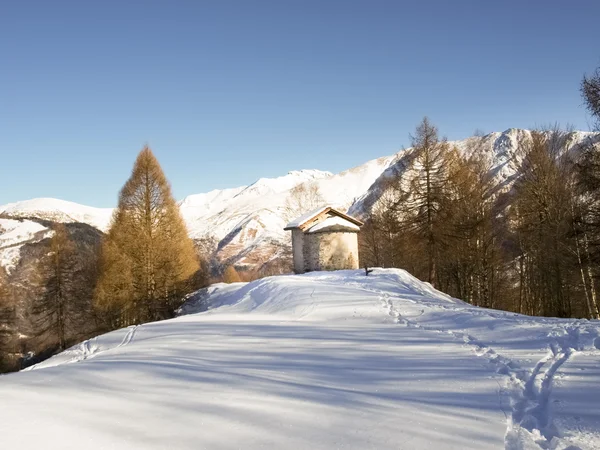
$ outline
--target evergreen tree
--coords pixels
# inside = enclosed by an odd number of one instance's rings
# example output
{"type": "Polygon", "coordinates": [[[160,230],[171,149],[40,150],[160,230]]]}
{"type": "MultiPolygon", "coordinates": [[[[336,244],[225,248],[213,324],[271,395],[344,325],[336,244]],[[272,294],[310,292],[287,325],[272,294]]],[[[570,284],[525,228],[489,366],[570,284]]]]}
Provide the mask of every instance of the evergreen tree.
{"type": "Polygon", "coordinates": [[[199,265],[192,240],[188,236],[186,228],[176,203],[172,196],[169,184],[157,160],[149,148],[145,147],[137,157],[130,177],[120,192],[118,206],[114,214],[111,227],[103,242],[100,269],[100,277],[96,291],[96,304],[112,321],[113,326],[157,320],[171,317],[180,298],[190,288],[189,284],[199,269],[199,265]]]}

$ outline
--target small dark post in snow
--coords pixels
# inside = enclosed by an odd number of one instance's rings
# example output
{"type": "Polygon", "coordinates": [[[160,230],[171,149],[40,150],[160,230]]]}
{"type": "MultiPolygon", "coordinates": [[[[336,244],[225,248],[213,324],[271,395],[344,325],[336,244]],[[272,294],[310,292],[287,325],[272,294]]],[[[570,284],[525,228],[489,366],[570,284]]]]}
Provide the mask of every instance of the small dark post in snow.
{"type": "Polygon", "coordinates": [[[374,271],[372,270],[374,269],[368,269],[367,265],[366,267],[365,265],[365,275],[367,276],[374,271]]]}

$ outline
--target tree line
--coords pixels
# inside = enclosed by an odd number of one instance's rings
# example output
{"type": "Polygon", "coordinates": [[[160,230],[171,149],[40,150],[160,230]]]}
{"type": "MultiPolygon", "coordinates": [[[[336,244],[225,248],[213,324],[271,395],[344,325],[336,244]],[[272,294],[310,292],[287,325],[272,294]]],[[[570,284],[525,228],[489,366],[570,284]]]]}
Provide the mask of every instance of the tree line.
{"type": "MultiPolygon", "coordinates": [[[[575,133],[557,127],[534,131],[519,138],[517,153],[520,165],[510,189],[497,183],[484,148],[485,140],[475,138],[463,149],[454,148],[438,134],[438,129],[425,117],[412,138],[412,149],[406,153],[394,175],[390,176],[369,216],[361,236],[361,258],[364,265],[404,268],[444,292],[478,306],[503,309],[533,315],[599,318],[598,279],[600,275],[600,141],[589,138],[575,143],[575,133]]],[[[600,126],[600,71],[584,79],[581,90],[587,107],[600,126]]]]}

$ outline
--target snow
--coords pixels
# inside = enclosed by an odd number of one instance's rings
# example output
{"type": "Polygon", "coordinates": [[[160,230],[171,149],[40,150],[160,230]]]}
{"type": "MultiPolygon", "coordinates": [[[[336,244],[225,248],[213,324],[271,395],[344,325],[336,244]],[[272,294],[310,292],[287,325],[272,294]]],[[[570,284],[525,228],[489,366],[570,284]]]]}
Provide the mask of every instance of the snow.
{"type": "Polygon", "coordinates": [[[8,204],[0,207],[0,213],[15,218],[17,217],[28,218],[32,217],[66,223],[80,222],[88,224],[102,231],[107,231],[112,216],[113,208],[95,208],[67,201],[50,198],[39,198],[8,204]]]}
{"type": "Polygon", "coordinates": [[[297,228],[309,220],[320,214],[324,211],[330,207],[328,206],[321,206],[306,213],[297,218],[286,225],[286,228],[297,228]]]}
{"type": "Polygon", "coordinates": [[[262,178],[251,185],[227,190],[189,196],[180,202],[181,211],[192,237],[199,238],[209,235],[216,237],[219,241],[223,240],[237,244],[242,244],[245,250],[259,243],[266,242],[289,243],[289,233],[284,232],[287,211],[286,204],[292,189],[302,183],[314,183],[318,186],[325,203],[333,205],[344,211],[348,209],[353,201],[365,193],[392,159],[390,157],[368,162],[362,166],[336,175],[318,170],[309,170],[291,171],[287,175],[272,179],[262,178]],[[246,238],[254,235],[257,240],[246,238]]]}
{"type": "Polygon", "coordinates": [[[306,232],[309,233],[315,233],[323,231],[328,229],[360,231],[360,227],[339,216],[334,216],[328,218],[321,222],[309,228],[306,232]]]}
{"type": "Polygon", "coordinates": [[[51,230],[36,222],[26,220],[0,219],[0,267],[4,267],[7,273],[11,273],[20,261],[20,249],[23,244],[37,242],[51,235],[51,230]]]}
{"type": "Polygon", "coordinates": [[[592,449],[600,447],[600,322],[532,317],[474,307],[441,293],[399,269],[377,269],[366,278],[363,271],[320,272],[267,278],[250,283],[218,284],[193,294],[177,319],[121,329],[84,342],[24,372],[0,378],[0,435],[6,448],[87,449],[203,449],[255,448],[435,449],[592,449]]]}

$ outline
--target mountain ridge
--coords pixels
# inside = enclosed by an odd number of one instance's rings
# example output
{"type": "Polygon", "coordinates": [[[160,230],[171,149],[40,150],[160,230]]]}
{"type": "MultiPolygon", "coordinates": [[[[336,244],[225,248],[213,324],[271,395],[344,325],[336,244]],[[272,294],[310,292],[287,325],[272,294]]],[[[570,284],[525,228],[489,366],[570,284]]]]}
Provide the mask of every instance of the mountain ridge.
{"type": "MultiPolygon", "coordinates": [[[[225,264],[234,264],[241,267],[255,267],[289,250],[289,236],[283,230],[287,221],[291,219],[289,204],[292,189],[303,184],[311,184],[318,187],[322,202],[361,217],[368,213],[380,196],[386,180],[394,174],[404,170],[411,148],[407,148],[390,155],[371,160],[336,174],[316,169],[293,170],[282,176],[273,178],[260,178],[250,185],[211,191],[187,196],[178,202],[191,237],[197,240],[208,240],[217,241],[214,250],[219,261],[225,264]]],[[[104,232],[109,228],[113,208],[96,208],[59,199],[42,198],[22,201],[0,206],[0,217],[11,219],[40,219],[61,222],[84,222],[104,232]]],[[[510,128],[502,132],[493,132],[483,136],[473,136],[459,141],[449,141],[449,145],[457,147],[461,152],[476,146],[490,158],[490,170],[499,189],[506,189],[512,184],[520,166],[520,161],[517,150],[519,141],[531,135],[531,130],[510,128]]],[[[600,142],[600,133],[576,131],[569,135],[572,142],[577,143],[590,139],[600,142]]]]}

